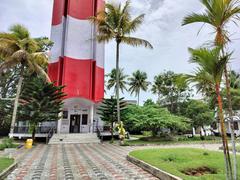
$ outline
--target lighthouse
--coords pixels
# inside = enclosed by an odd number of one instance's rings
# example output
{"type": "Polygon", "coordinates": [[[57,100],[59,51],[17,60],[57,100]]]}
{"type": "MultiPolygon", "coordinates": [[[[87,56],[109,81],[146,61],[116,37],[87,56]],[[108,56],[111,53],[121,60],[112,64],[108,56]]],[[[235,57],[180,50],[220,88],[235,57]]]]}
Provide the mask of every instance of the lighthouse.
{"type": "Polygon", "coordinates": [[[104,0],[54,0],[52,22],[51,39],[54,43],[51,53],[51,57],[48,69],[48,73],[51,80],[57,85],[61,85],[65,86],[64,91],[67,95],[64,100],[64,105],[62,119],[58,121],[57,133],[93,133],[95,127],[101,124],[100,120],[96,112],[98,106],[104,95],[104,44],[96,42],[96,26],[87,19],[92,16],[96,16],[98,11],[103,10],[104,6],[104,0]]]}

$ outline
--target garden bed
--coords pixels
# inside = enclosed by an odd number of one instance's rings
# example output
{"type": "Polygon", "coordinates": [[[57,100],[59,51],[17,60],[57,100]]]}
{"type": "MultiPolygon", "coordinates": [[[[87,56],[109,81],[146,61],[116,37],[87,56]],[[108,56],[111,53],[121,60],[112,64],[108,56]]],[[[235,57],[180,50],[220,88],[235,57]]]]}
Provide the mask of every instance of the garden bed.
{"type": "MultiPolygon", "coordinates": [[[[223,153],[205,150],[190,148],[178,148],[172,149],[149,149],[132,151],[129,155],[140,160],[145,162],[157,168],[174,175],[187,180],[198,179],[212,179],[225,180],[225,175],[224,160],[223,153]]],[[[240,179],[240,167],[238,167],[239,177],[240,179]]],[[[238,156],[238,160],[240,163],[240,156],[238,156]]]]}

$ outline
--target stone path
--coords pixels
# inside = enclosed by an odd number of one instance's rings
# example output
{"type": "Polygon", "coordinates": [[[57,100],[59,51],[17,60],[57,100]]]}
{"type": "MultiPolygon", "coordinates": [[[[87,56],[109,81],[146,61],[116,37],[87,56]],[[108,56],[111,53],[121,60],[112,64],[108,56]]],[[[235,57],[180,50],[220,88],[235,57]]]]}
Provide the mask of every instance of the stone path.
{"type": "Polygon", "coordinates": [[[132,147],[128,146],[126,147],[114,145],[107,143],[102,144],[98,143],[94,143],[90,144],[73,144],[51,145],[40,144],[36,147],[30,150],[19,150],[17,155],[15,158],[21,161],[17,169],[9,175],[7,179],[12,180],[74,180],[126,180],[154,180],[156,178],[126,160],[126,156],[131,150],[150,148],[179,148],[183,147],[194,148],[201,148],[211,150],[219,150],[220,144],[194,144],[164,145],[156,146],[132,147]]]}
{"type": "Polygon", "coordinates": [[[41,144],[29,151],[20,161],[19,167],[9,175],[7,179],[12,180],[39,180],[37,179],[46,180],[65,180],[63,179],[70,180],[74,179],[77,180],[109,180],[152,180],[156,178],[126,160],[126,156],[129,151],[136,149],[136,147],[124,147],[112,145],[107,143],[105,144],[96,143],[94,144],[75,144],[53,145],[47,145],[41,144]]]}

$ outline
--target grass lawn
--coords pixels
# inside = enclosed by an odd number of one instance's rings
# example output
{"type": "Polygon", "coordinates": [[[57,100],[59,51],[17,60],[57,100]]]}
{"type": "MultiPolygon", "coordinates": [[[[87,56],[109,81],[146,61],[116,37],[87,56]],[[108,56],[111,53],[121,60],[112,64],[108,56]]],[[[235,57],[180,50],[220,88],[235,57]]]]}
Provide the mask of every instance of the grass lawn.
{"type": "Polygon", "coordinates": [[[12,159],[1,157],[0,158],[0,172],[1,172],[12,164],[13,164],[14,160],[12,159]]]}
{"type": "MultiPolygon", "coordinates": [[[[176,148],[174,149],[152,149],[138,150],[130,152],[130,155],[146,162],[154,166],[172,174],[187,180],[197,179],[206,180],[224,180],[225,178],[224,158],[223,153],[205,150],[189,148],[176,148]],[[208,167],[214,170],[216,174],[205,174],[201,176],[190,176],[183,173],[182,171],[186,170],[190,168],[198,168],[200,167],[208,167]]],[[[238,166],[238,174],[240,180],[240,166],[238,166]]],[[[238,156],[238,162],[240,162],[240,156],[238,156]]]]}
{"type": "Polygon", "coordinates": [[[126,140],[126,143],[130,145],[147,145],[145,144],[153,145],[157,145],[174,144],[194,144],[205,143],[221,143],[221,138],[219,137],[210,136],[205,139],[206,140],[201,140],[200,137],[189,138],[185,138],[181,136],[174,137],[173,139],[166,139],[158,137],[152,138],[154,137],[149,137],[141,135],[132,135],[132,137],[137,138],[139,139],[133,140],[126,140]]]}

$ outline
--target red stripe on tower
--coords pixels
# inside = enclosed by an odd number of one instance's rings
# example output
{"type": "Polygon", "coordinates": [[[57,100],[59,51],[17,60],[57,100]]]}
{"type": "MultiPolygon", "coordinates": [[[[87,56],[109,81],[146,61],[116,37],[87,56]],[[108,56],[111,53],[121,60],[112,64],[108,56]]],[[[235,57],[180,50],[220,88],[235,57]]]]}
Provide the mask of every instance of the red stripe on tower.
{"type": "Polygon", "coordinates": [[[87,20],[89,17],[94,15],[94,4],[96,0],[69,0],[68,11],[68,15],[77,19],[87,20]]]}

